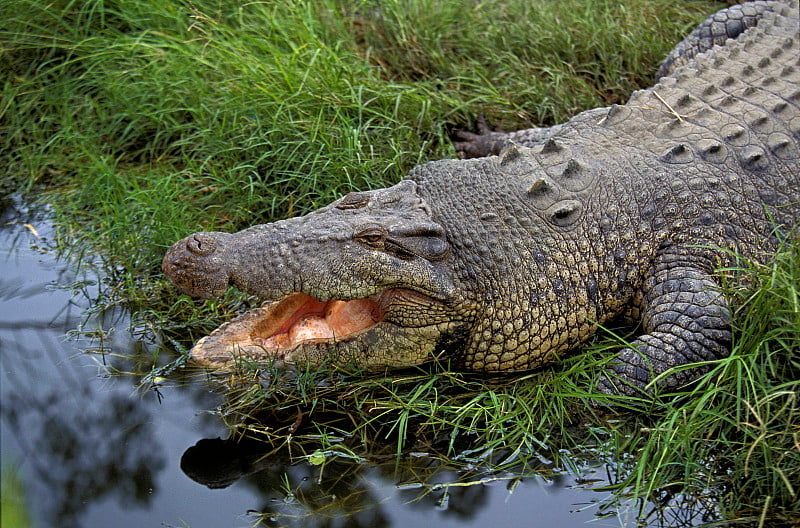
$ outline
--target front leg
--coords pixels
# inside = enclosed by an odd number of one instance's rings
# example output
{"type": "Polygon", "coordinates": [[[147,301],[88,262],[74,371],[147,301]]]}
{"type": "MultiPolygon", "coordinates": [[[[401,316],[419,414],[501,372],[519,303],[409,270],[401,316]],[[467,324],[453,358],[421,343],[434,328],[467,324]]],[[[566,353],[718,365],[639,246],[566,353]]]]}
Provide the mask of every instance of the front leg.
{"type": "Polygon", "coordinates": [[[677,369],[662,378],[658,377],[672,368],[693,363],[713,361],[727,356],[730,352],[731,336],[728,306],[716,283],[705,271],[694,265],[682,264],[662,258],[652,274],[646,280],[639,303],[644,334],[631,343],[631,347],[621,351],[599,382],[599,390],[608,394],[647,395],[676,389],[693,381],[709,370],[708,364],[677,369]]]}

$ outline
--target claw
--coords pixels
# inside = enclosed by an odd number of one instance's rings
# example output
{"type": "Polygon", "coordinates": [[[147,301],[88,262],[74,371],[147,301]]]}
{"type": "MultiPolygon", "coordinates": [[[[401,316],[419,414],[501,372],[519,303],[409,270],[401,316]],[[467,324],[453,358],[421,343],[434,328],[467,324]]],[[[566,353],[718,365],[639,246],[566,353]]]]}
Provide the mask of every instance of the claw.
{"type": "Polygon", "coordinates": [[[503,141],[501,137],[506,133],[499,128],[493,131],[489,129],[483,113],[480,113],[476,121],[477,133],[470,132],[458,129],[454,129],[451,134],[451,139],[459,158],[474,158],[483,157],[498,153],[502,145],[503,141]]]}

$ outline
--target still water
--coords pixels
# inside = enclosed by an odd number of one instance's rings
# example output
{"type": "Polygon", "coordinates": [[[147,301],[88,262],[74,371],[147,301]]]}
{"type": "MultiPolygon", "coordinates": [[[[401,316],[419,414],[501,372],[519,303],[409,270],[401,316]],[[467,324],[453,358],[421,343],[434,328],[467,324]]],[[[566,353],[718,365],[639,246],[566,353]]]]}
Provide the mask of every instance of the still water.
{"type": "MultiPolygon", "coordinates": [[[[136,371],[135,364],[147,364],[152,356],[151,344],[132,338],[125,312],[86,316],[102,285],[88,260],[79,276],[69,262],[58,259],[51,247],[52,229],[43,215],[32,214],[17,202],[0,202],[0,368],[2,465],[14,467],[24,484],[25,496],[35,527],[185,527],[245,527],[257,524],[269,526],[458,527],[525,526],[594,527],[637,526],[623,514],[601,517],[599,504],[608,494],[584,488],[569,474],[498,480],[426,495],[403,486],[393,463],[337,461],[322,468],[306,463],[263,456],[258,445],[226,442],[227,430],[213,410],[222,400],[202,381],[165,383],[157,392],[139,389],[140,376],[117,372],[136,371]],[[352,498],[344,501],[314,500],[314,493],[324,486],[328,498],[338,495],[352,498]],[[274,513],[261,518],[259,512],[274,513]]],[[[606,470],[599,465],[583,467],[578,477],[602,483],[606,470]]],[[[443,472],[438,479],[458,478],[443,472]]]]}

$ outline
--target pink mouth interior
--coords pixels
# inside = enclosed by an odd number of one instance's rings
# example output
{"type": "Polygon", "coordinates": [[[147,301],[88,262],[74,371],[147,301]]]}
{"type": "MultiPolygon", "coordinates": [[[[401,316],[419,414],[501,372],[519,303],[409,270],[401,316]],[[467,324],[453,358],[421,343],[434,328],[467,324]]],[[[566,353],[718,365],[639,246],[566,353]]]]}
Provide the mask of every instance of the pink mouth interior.
{"type": "Polygon", "coordinates": [[[381,322],[383,315],[377,303],[369,299],[357,299],[349,301],[334,300],[322,302],[302,293],[295,293],[278,302],[270,311],[269,315],[255,324],[250,335],[253,343],[268,349],[289,348],[301,342],[311,340],[334,340],[344,338],[381,322]]]}

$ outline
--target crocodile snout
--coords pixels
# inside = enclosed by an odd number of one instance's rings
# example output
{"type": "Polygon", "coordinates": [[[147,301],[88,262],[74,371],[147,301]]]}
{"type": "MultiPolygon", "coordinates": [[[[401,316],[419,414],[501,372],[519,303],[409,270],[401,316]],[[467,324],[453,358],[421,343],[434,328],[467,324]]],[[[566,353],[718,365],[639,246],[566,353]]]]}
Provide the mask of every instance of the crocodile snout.
{"type": "Polygon", "coordinates": [[[208,233],[199,232],[187,237],[186,238],[185,248],[191,253],[198,256],[206,256],[216,251],[217,245],[213,236],[208,233]]]}
{"type": "Polygon", "coordinates": [[[179,290],[191,296],[208,299],[220,296],[226,291],[230,277],[222,264],[225,260],[220,257],[219,244],[217,234],[200,232],[188,236],[174,244],[167,253],[162,262],[162,271],[179,290]]]}

